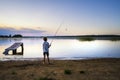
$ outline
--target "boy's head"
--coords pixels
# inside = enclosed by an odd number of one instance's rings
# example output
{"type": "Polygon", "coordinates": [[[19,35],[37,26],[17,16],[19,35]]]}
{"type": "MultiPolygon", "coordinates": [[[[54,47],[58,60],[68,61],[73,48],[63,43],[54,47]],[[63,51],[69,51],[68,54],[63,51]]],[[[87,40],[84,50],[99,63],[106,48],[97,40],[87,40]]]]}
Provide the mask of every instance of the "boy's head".
{"type": "Polygon", "coordinates": [[[46,41],[47,41],[47,37],[43,37],[43,40],[46,41]]]}

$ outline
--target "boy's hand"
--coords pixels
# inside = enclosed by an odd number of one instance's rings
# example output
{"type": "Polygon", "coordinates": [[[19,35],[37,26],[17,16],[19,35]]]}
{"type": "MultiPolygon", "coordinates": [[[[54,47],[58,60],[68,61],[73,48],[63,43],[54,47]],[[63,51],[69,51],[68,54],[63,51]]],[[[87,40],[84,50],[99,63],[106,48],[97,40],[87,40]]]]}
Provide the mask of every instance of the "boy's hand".
{"type": "Polygon", "coordinates": [[[51,45],[50,43],[49,48],[51,45]]]}

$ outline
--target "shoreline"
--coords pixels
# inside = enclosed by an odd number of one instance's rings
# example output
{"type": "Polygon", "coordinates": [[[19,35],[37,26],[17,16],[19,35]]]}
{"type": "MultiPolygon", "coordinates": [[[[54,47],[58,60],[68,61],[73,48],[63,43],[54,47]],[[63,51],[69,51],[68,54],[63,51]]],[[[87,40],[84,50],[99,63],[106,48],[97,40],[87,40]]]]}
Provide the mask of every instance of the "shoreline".
{"type": "MultiPolygon", "coordinates": [[[[98,59],[119,59],[119,57],[53,57],[49,59],[52,60],[85,60],[98,59]]],[[[43,59],[42,57],[38,58],[40,57],[36,58],[19,58],[13,57],[15,58],[11,58],[7,57],[9,58],[5,57],[7,58],[3,57],[5,58],[0,58],[0,61],[39,61],[43,59]]]]}

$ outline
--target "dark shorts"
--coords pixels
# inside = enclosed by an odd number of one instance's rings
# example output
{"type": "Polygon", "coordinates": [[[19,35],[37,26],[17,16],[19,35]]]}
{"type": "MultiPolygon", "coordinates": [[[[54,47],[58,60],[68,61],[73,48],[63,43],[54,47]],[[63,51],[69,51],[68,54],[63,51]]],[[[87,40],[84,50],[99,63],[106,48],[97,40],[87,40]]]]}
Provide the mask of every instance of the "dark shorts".
{"type": "Polygon", "coordinates": [[[44,52],[43,55],[45,55],[49,56],[49,53],[48,52],[44,52]]]}

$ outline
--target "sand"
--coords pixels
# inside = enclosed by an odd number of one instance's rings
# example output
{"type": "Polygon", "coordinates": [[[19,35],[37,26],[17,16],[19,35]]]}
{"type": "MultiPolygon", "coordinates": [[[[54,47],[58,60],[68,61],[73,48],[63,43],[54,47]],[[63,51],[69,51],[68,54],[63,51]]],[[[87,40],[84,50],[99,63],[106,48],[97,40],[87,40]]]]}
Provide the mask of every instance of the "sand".
{"type": "Polygon", "coordinates": [[[106,58],[102,59],[98,59],[80,60],[51,60],[51,64],[43,64],[41,60],[33,61],[0,61],[0,80],[120,80],[120,58],[109,58],[105,59],[106,58]]]}

